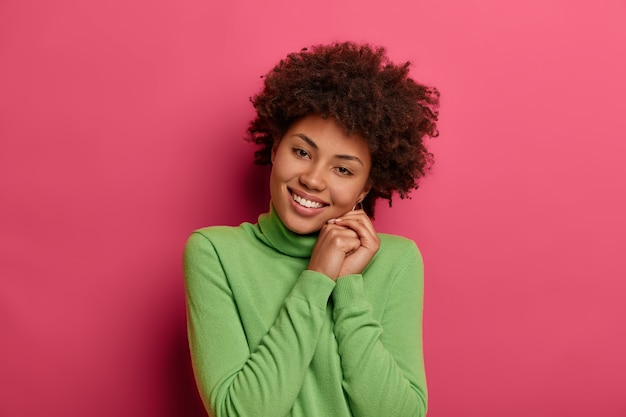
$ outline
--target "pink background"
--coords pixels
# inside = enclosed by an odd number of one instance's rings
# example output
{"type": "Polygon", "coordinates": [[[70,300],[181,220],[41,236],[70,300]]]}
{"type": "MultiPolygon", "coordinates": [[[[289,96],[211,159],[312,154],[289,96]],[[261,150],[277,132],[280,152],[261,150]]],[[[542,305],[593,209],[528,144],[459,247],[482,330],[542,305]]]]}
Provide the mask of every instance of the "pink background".
{"type": "Polygon", "coordinates": [[[191,375],[186,344],[181,254],[185,239],[194,227],[254,220],[268,206],[267,169],[251,166],[253,147],[241,140],[253,111],[247,99],[260,88],[260,76],[288,52],[316,43],[348,39],[386,45],[394,61],[412,60],[416,79],[438,86],[442,92],[441,137],[430,142],[438,163],[412,200],[397,200],[391,210],[381,204],[376,224],[379,231],[403,234],[417,241],[426,261],[425,347],[430,396],[429,417],[626,416],[626,255],[626,115],[626,3],[622,1],[397,1],[154,1],[4,0],[0,2],[0,402],[0,415],[8,417],[53,416],[203,416],[191,375]]]}

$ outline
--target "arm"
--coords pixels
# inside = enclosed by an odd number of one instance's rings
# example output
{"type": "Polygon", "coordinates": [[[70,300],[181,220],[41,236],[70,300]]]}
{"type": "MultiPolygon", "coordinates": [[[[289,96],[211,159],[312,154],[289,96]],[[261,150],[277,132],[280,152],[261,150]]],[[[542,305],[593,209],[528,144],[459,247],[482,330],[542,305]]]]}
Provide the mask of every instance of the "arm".
{"type": "Polygon", "coordinates": [[[325,318],[328,298],[335,284],[324,275],[311,271],[303,271],[287,297],[275,321],[256,348],[250,351],[234,298],[219,258],[211,242],[204,236],[196,233],[191,236],[185,248],[185,276],[189,340],[195,376],[203,401],[212,416],[282,416],[287,414],[299,392],[305,374],[315,350],[317,338],[325,318]]]}
{"type": "Polygon", "coordinates": [[[372,317],[372,305],[365,299],[362,275],[357,274],[339,278],[333,292],[335,329],[344,377],[343,385],[355,417],[381,416],[379,415],[422,417],[426,414],[427,397],[422,348],[422,323],[423,269],[420,253],[412,244],[408,252],[397,258],[407,261],[394,277],[371,277],[371,279],[388,279],[391,286],[380,323],[372,317]]]}

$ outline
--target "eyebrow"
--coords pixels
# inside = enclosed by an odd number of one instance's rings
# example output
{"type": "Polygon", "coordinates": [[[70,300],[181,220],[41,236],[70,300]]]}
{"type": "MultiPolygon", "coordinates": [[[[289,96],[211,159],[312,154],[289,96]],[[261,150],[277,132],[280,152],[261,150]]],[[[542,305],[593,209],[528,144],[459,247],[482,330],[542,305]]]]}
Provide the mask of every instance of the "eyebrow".
{"type": "MultiPolygon", "coordinates": [[[[319,149],[316,143],[310,138],[304,134],[302,133],[297,133],[293,135],[297,137],[298,137],[305,141],[308,145],[315,149],[319,149]]],[[[361,164],[362,165],[364,165],[362,161],[358,157],[351,155],[339,154],[334,156],[334,157],[339,159],[351,161],[355,161],[361,164]]]]}

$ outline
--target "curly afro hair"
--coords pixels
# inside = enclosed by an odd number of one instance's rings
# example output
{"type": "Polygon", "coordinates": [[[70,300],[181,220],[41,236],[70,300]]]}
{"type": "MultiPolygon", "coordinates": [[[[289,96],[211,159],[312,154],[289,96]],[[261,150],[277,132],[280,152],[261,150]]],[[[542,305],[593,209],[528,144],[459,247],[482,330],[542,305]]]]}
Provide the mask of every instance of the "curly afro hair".
{"type": "Polygon", "coordinates": [[[289,55],[278,63],[265,77],[263,91],[250,99],[258,115],[248,126],[248,140],[261,146],[255,153],[255,162],[259,164],[271,164],[271,149],[282,138],[294,121],[311,114],[333,119],[346,130],[348,135],[358,134],[367,141],[372,157],[372,165],[369,177],[371,190],[363,202],[363,209],[373,218],[376,199],[387,199],[391,205],[394,191],[402,198],[407,197],[411,190],[418,188],[418,180],[428,172],[434,158],[424,145],[424,136],[438,137],[436,124],[438,116],[439,94],[438,89],[418,84],[409,77],[410,61],[398,66],[390,61],[384,48],[348,42],[314,46],[289,55]]]}

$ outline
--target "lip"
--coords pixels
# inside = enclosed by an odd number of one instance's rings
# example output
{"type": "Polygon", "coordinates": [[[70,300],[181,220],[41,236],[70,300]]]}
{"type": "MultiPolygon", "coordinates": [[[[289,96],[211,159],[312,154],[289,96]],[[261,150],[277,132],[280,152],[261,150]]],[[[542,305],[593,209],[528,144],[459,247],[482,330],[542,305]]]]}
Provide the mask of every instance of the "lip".
{"type": "Polygon", "coordinates": [[[317,215],[321,213],[323,209],[329,206],[329,204],[322,200],[314,197],[304,192],[293,190],[288,188],[289,195],[289,199],[292,207],[297,213],[303,216],[309,217],[317,215]],[[293,199],[292,194],[293,194],[305,199],[322,204],[324,206],[317,208],[310,207],[312,208],[302,206],[293,199]]]}
{"type": "Polygon", "coordinates": [[[295,190],[288,187],[287,188],[290,194],[294,194],[304,199],[315,202],[321,204],[325,206],[326,206],[330,205],[325,201],[300,190],[295,190]]]}

